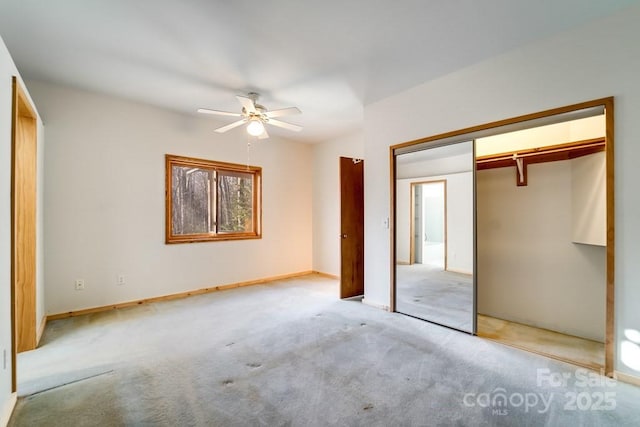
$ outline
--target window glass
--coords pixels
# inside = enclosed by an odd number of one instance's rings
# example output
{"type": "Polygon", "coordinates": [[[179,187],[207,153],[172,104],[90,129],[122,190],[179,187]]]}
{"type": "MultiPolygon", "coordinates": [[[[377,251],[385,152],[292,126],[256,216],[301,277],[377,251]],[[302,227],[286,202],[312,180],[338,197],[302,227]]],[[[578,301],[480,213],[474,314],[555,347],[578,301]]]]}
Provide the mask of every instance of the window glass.
{"type": "Polygon", "coordinates": [[[169,155],[166,155],[166,179],[167,185],[166,216],[166,243],[175,243],[220,240],[261,238],[260,224],[261,218],[260,200],[261,168],[253,166],[241,165],[169,155]]]}
{"type": "Polygon", "coordinates": [[[173,166],[172,175],[172,198],[173,202],[172,213],[172,230],[173,234],[187,234],[208,233],[210,230],[211,216],[211,207],[209,194],[210,182],[210,172],[206,170],[183,166],[173,166]]]}
{"type": "Polygon", "coordinates": [[[218,214],[218,232],[249,232],[253,227],[253,175],[246,173],[220,171],[217,178],[218,190],[217,198],[218,214]]]}

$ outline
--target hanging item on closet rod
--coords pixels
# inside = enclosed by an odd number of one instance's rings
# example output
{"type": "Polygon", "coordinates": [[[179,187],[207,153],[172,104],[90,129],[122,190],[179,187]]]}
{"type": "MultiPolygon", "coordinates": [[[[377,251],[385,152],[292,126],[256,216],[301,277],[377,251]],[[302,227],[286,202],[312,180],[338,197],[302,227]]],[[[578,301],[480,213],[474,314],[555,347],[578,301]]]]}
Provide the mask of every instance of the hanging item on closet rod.
{"type": "Polygon", "coordinates": [[[519,158],[517,153],[513,153],[513,159],[516,163],[517,186],[527,186],[527,171],[526,164],[521,156],[519,158]]]}

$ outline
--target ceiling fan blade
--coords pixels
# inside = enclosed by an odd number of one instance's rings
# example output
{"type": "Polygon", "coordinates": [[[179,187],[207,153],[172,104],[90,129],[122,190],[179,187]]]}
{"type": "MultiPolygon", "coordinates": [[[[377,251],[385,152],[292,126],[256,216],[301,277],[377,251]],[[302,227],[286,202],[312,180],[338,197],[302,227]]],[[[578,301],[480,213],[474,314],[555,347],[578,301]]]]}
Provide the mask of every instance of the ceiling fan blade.
{"type": "Polygon", "coordinates": [[[214,130],[218,133],[223,133],[234,128],[239,126],[245,123],[245,119],[243,119],[224,126],[214,130]]]}
{"type": "Polygon", "coordinates": [[[279,120],[269,119],[267,123],[272,125],[286,129],[297,132],[302,130],[302,127],[297,125],[292,124],[280,121],[279,120]]]}
{"type": "Polygon", "coordinates": [[[207,109],[201,108],[197,110],[197,112],[206,114],[217,115],[228,116],[239,117],[242,115],[239,113],[237,113],[222,111],[207,109]]]}
{"type": "Polygon", "coordinates": [[[267,117],[271,118],[283,116],[288,115],[301,114],[301,110],[299,108],[295,107],[289,107],[287,108],[269,111],[263,114],[267,117]]]}
{"type": "Polygon", "coordinates": [[[262,134],[261,133],[258,137],[258,139],[265,139],[269,138],[269,136],[266,130],[267,129],[265,129],[262,134]]]}
{"type": "Polygon", "coordinates": [[[256,110],[254,102],[251,98],[246,97],[237,95],[236,97],[245,110],[247,114],[256,113],[256,110]]]}

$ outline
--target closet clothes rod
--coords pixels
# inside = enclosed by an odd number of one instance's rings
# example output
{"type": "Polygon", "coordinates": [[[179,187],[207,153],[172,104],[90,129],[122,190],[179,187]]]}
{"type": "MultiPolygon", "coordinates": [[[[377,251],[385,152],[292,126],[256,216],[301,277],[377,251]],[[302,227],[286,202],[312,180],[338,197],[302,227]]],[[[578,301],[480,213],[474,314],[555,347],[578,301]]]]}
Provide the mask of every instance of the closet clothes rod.
{"type": "Polygon", "coordinates": [[[598,138],[536,148],[482,156],[476,158],[476,169],[481,170],[516,166],[517,159],[521,159],[526,164],[540,163],[572,159],[600,152],[605,150],[606,141],[605,137],[598,138]]]}

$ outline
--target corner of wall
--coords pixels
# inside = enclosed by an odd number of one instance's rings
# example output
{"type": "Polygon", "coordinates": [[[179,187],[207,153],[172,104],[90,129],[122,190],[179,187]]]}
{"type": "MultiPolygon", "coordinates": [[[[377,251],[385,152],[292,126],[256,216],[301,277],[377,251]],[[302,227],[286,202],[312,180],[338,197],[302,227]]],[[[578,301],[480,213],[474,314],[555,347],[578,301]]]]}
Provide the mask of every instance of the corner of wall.
{"type": "Polygon", "coordinates": [[[0,414],[0,427],[5,427],[8,425],[17,401],[17,393],[13,392],[5,403],[0,414]]]}
{"type": "Polygon", "coordinates": [[[340,246],[337,237],[340,233],[340,182],[339,157],[364,158],[364,138],[361,130],[357,132],[313,145],[313,171],[312,184],[313,190],[312,203],[313,207],[312,256],[313,262],[312,269],[337,277],[340,273],[340,246]]]}

